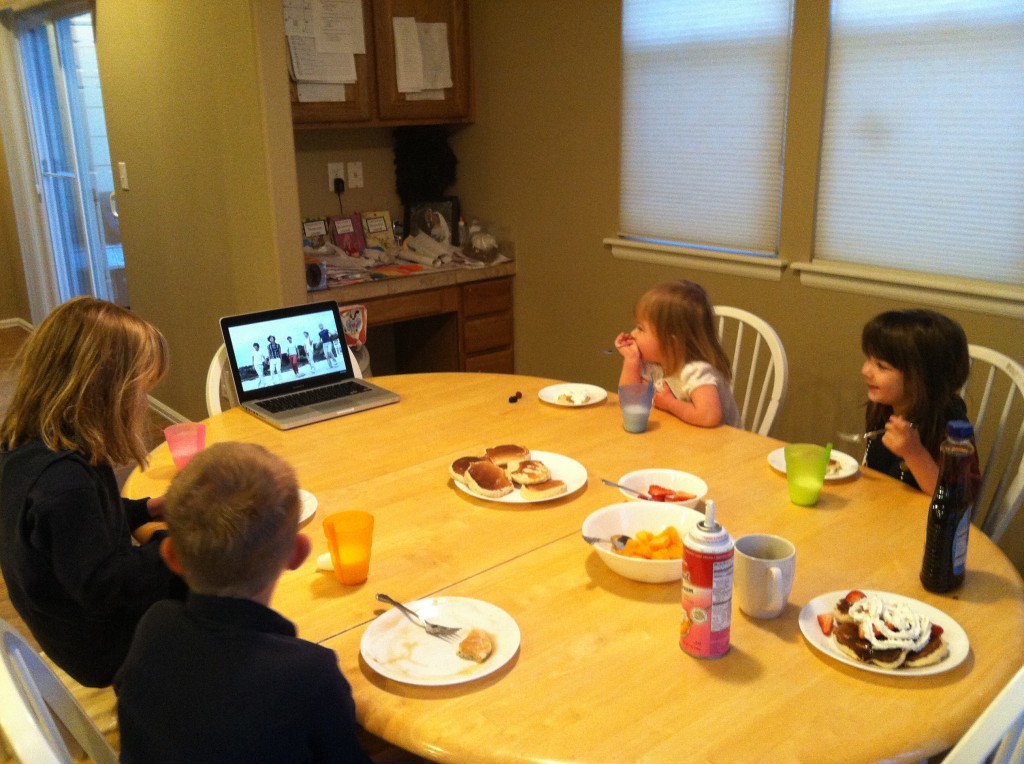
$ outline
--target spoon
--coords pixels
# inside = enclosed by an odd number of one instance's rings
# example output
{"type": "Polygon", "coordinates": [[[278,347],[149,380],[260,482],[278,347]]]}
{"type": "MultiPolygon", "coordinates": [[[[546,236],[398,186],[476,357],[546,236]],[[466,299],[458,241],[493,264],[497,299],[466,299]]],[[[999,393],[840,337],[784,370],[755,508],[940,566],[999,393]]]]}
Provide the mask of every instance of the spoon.
{"type": "Polygon", "coordinates": [[[622,490],[643,500],[651,501],[652,497],[649,495],[628,487],[603,478],[602,482],[606,485],[619,488],[622,490]]]}
{"type": "Polygon", "coordinates": [[[862,433],[837,433],[841,439],[857,443],[862,442],[869,441],[884,434],[885,432],[885,428],[875,430],[862,433]]]}
{"type": "Polygon", "coordinates": [[[632,540],[632,537],[624,534],[620,534],[607,538],[594,537],[585,535],[581,537],[589,544],[608,543],[614,549],[619,550],[623,549],[628,541],[632,540]]]}

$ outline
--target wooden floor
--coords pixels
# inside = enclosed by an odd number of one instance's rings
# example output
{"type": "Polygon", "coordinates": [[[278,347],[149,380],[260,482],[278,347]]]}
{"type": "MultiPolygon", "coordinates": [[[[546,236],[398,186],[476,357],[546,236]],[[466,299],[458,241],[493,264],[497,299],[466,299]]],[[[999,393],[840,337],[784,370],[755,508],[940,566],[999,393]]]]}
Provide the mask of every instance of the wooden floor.
{"type": "MultiPolygon", "coordinates": [[[[82,687],[58,668],[54,666],[56,672],[79,700],[115,749],[119,748],[115,698],[111,689],[94,690],[82,687]]],[[[7,410],[17,379],[18,366],[17,352],[28,336],[28,331],[21,328],[0,328],[0,417],[7,410]]],[[[360,738],[365,750],[376,764],[415,764],[425,761],[364,732],[360,738]]],[[[13,626],[38,650],[38,645],[10,602],[5,584],[0,576],[0,617],[13,626]]],[[[151,449],[163,441],[162,429],[172,423],[152,409],[146,430],[146,445],[151,449]]],[[[115,468],[121,486],[133,468],[133,464],[115,468]]],[[[4,764],[13,760],[0,739],[0,764],[4,764]]]]}

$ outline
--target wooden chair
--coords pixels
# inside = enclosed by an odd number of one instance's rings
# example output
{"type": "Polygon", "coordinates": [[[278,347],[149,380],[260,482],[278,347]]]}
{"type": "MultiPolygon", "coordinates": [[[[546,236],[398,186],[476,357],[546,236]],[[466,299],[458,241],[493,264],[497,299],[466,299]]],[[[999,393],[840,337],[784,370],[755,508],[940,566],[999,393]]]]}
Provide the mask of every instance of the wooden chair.
{"type": "Polygon", "coordinates": [[[983,531],[995,542],[999,542],[1024,502],[1024,366],[1003,354],[989,348],[971,344],[968,349],[972,364],[970,377],[962,392],[974,427],[982,472],[982,482],[979,497],[975,507],[975,519],[983,531]]]}
{"type": "Polygon", "coordinates": [[[1024,668],[1021,668],[944,758],[942,764],[976,764],[986,761],[990,764],[1018,764],[1024,760],[1024,668]],[[993,758],[987,758],[995,751],[993,758]]]}
{"type": "Polygon", "coordinates": [[[718,322],[718,337],[731,362],[733,377],[731,386],[739,404],[744,429],[763,435],[769,435],[786,395],[788,384],[788,360],[779,336],[768,323],[756,315],[735,307],[717,306],[715,311],[718,322]],[[758,393],[757,403],[751,408],[752,397],[756,389],[758,393]]]}
{"type": "Polygon", "coordinates": [[[27,764],[70,764],[86,755],[98,764],[117,764],[118,757],[86,712],[63,683],[21,634],[0,618],[0,726],[5,741],[17,761],[27,764]]]}

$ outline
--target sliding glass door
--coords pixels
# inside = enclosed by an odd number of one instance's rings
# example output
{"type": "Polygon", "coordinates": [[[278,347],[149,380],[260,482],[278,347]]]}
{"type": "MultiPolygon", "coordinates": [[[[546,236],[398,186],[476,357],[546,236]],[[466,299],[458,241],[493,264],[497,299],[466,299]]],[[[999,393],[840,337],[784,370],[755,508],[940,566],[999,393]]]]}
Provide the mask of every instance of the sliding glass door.
{"type": "Polygon", "coordinates": [[[128,297],[124,271],[124,259],[114,201],[114,188],[96,54],[92,15],[88,12],[69,16],[24,20],[18,26],[18,44],[24,80],[24,91],[39,196],[41,200],[53,262],[53,271],[60,302],[77,295],[91,295],[128,306],[128,297]]]}

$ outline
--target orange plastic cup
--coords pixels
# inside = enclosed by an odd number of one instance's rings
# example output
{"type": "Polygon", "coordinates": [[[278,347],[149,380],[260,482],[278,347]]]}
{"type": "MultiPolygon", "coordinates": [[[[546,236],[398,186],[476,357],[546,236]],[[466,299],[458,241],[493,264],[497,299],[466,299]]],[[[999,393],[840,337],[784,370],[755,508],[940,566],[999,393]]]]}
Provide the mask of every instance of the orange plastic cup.
{"type": "Polygon", "coordinates": [[[374,518],[370,513],[362,511],[344,511],[329,515],[322,521],[328,544],[336,578],[344,585],[356,585],[367,581],[371,549],[374,518]]]}

